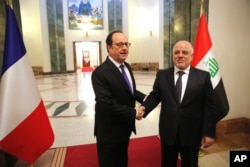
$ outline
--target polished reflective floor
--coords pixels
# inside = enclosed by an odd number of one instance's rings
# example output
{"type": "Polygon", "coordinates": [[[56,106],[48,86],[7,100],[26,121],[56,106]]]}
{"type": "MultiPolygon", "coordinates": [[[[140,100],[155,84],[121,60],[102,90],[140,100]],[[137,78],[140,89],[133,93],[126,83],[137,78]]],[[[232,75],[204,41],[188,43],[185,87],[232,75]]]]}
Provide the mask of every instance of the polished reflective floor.
{"type": "MultiPolygon", "coordinates": [[[[82,145],[96,142],[93,134],[94,116],[94,95],[91,83],[91,73],[76,72],[78,73],[60,74],[38,76],[36,77],[38,86],[49,116],[55,135],[55,140],[51,148],[42,155],[32,167],[39,167],[62,166],[67,146],[82,145]],[[58,165],[59,162],[62,165],[58,165]]],[[[238,133],[218,137],[215,144],[211,148],[203,150],[199,160],[199,166],[202,167],[229,167],[229,151],[235,149],[246,150],[250,150],[250,134],[238,133]]],[[[137,135],[132,134],[132,138],[142,137],[147,136],[158,135],[158,123],[160,104],[146,118],[140,121],[136,121],[137,131],[137,135]]],[[[147,94],[151,91],[155,76],[155,72],[133,72],[136,80],[137,90],[147,94]]]]}
{"type": "MultiPolygon", "coordinates": [[[[87,73],[80,72],[76,73],[39,76],[37,76],[37,83],[51,122],[55,135],[55,141],[52,148],[61,147],[91,143],[95,143],[95,139],[93,134],[94,108],[95,102],[94,100],[95,96],[92,88],[91,79],[91,73],[89,72],[87,73]]],[[[147,118],[141,121],[136,121],[137,127],[137,135],[133,135],[132,137],[140,137],[144,136],[157,135],[158,129],[158,122],[159,106],[147,118]]],[[[154,81],[155,73],[137,73],[135,74],[137,89],[146,94],[148,94],[152,88],[152,85],[154,81]]]]}

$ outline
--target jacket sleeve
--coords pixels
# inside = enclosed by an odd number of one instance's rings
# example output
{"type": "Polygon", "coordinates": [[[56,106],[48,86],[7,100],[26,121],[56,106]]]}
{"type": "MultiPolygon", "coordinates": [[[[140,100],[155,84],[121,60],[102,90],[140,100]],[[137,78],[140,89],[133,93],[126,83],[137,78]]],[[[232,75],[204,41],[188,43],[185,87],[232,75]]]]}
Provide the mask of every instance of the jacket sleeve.
{"type": "Polygon", "coordinates": [[[138,103],[143,103],[143,101],[146,95],[143,93],[137,90],[135,92],[135,97],[136,101],[140,102],[138,103]]]}
{"type": "Polygon", "coordinates": [[[159,104],[161,100],[161,96],[159,86],[159,78],[158,78],[160,74],[160,71],[158,71],[156,75],[156,78],[153,85],[153,89],[147,97],[145,101],[141,104],[147,109],[145,111],[144,118],[159,104]]]}

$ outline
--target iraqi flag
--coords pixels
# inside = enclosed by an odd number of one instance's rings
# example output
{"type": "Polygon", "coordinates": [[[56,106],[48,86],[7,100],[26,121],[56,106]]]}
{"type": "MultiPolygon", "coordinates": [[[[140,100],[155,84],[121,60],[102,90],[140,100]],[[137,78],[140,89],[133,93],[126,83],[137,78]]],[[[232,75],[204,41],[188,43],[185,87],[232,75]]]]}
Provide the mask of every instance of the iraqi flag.
{"type": "Polygon", "coordinates": [[[192,66],[209,72],[211,77],[211,81],[213,86],[214,91],[216,100],[216,120],[217,122],[227,115],[229,111],[229,105],[224,86],[221,75],[220,75],[219,71],[219,67],[217,62],[212,51],[212,43],[208,29],[205,16],[203,13],[200,18],[198,27],[195,41],[194,46],[194,52],[193,59],[191,63],[192,66]]]}
{"type": "Polygon", "coordinates": [[[25,47],[16,20],[13,10],[7,5],[6,10],[7,17],[6,20],[6,30],[4,50],[0,87],[0,148],[6,152],[23,160],[32,165],[53,143],[54,139],[54,134],[42,99],[41,98],[33,72],[27,56],[25,47]]]}

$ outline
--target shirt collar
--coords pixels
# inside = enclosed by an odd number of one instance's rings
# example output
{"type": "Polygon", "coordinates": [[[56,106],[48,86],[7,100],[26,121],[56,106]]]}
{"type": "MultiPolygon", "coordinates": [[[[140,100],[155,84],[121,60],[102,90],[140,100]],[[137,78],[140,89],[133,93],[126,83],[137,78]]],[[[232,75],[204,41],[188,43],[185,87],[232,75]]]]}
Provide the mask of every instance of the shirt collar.
{"type": "Polygon", "coordinates": [[[190,64],[186,69],[182,70],[178,69],[175,65],[174,68],[174,74],[175,74],[179,71],[184,71],[186,73],[184,74],[189,74],[190,68],[190,64]]]}
{"type": "MultiPolygon", "coordinates": [[[[114,65],[118,68],[119,68],[121,64],[116,61],[110,56],[108,56],[109,60],[114,63],[114,65]]],[[[123,62],[123,64],[124,64],[124,63],[123,62]]]]}

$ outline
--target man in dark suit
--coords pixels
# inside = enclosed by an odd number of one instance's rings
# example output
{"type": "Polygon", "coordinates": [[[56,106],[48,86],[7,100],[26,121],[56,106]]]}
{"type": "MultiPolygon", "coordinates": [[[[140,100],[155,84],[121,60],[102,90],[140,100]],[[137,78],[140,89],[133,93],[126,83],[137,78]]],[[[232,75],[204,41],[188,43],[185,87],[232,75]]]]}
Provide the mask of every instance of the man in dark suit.
{"type": "Polygon", "coordinates": [[[96,105],[95,106],[95,121],[94,134],[97,139],[97,148],[100,167],[127,167],[128,161],[128,149],[129,141],[132,131],[136,134],[135,123],[135,119],[141,119],[143,114],[135,109],[136,100],[141,103],[146,95],[136,90],[135,80],[130,65],[125,62],[129,52],[129,48],[130,44],[125,34],[120,31],[113,31],[106,37],[106,46],[108,54],[109,54],[104,62],[100,66],[96,68],[92,74],[92,83],[95,94],[96,105]],[[122,71],[126,74],[126,78],[122,75],[122,71]],[[123,69],[119,66],[123,65],[123,69]]]}
{"type": "Polygon", "coordinates": [[[161,102],[161,109],[159,123],[159,133],[161,141],[162,157],[162,167],[176,167],[178,155],[180,152],[182,167],[198,167],[198,153],[202,142],[204,148],[212,145],[214,141],[216,124],[214,118],[215,101],[214,98],[212,85],[210,79],[210,75],[208,72],[197,69],[190,66],[193,54],[193,48],[190,42],[186,41],[179,41],[174,45],[173,52],[173,58],[174,66],[167,69],[158,71],[152,90],[146,100],[142,105],[141,109],[144,108],[145,112],[144,118],[155,107],[161,102]],[[179,100],[177,96],[176,84],[180,71],[182,71],[181,83],[182,87],[179,100]]]}

